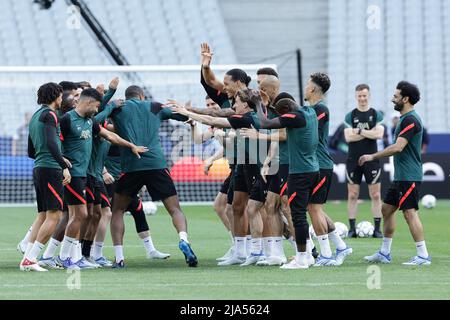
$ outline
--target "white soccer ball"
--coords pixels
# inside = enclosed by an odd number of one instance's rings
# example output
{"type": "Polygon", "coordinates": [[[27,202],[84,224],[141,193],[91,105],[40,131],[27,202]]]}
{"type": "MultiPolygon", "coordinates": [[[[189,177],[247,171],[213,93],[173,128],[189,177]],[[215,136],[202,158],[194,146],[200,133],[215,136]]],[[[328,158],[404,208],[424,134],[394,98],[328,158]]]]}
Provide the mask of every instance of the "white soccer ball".
{"type": "Polygon", "coordinates": [[[348,230],[349,232],[347,225],[341,222],[335,222],[335,226],[337,231],[339,235],[342,239],[346,238],[348,235],[348,230]]]}
{"type": "Polygon", "coordinates": [[[374,226],[368,221],[363,221],[359,223],[358,223],[356,227],[356,232],[358,237],[365,238],[367,238],[372,237],[372,236],[374,232],[374,226]]]}
{"type": "Polygon", "coordinates": [[[143,206],[143,210],[146,215],[155,215],[157,211],[157,207],[155,203],[151,201],[144,201],[146,202],[142,202],[143,206]]]}
{"type": "Polygon", "coordinates": [[[431,209],[435,207],[436,205],[436,197],[430,194],[424,195],[421,201],[422,206],[426,208],[427,209],[431,209]]]}
{"type": "Polygon", "coordinates": [[[310,225],[309,228],[309,233],[311,237],[311,239],[316,240],[317,238],[316,234],[314,230],[313,225],[310,225]]]}

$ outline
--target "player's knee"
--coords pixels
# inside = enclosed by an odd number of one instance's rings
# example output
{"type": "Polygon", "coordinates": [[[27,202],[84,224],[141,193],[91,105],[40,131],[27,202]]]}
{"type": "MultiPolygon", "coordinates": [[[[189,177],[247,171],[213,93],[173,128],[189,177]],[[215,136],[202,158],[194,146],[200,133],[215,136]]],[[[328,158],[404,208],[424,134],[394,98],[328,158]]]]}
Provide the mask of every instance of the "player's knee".
{"type": "Polygon", "coordinates": [[[319,206],[314,204],[310,204],[309,206],[308,204],[308,210],[309,214],[315,216],[320,214],[321,212],[320,208],[319,206]]]}
{"type": "Polygon", "coordinates": [[[88,210],[84,209],[80,210],[74,215],[74,220],[83,221],[87,219],[89,215],[88,212],[88,210]]]}
{"type": "Polygon", "coordinates": [[[236,215],[243,215],[245,210],[245,204],[244,204],[233,202],[232,206],[233,210],[233,214],[236,215]]]}
{"type": "Polygon", "coordinates": [[[405,219],[408,224],[409,224],[415,220],[417,216],[415,210],[406,210],[402,212],[404,213],[403,214],[405,219]]]}
{"type": "Polygon", "coordinates": [[[378,191],[373,191],[375,192],[370,192],[370,197],[372,200],[373,201],[381,201],[381,193],[378,191]]]}
{"type": "Polygon", "coordinates": [[[359,194],[358,192],[353,191],[349,191],[348,194],[348,200],[351,201],[356,202],[358,200],[359,194]]]}
{"type": "Polygon", "coordinates": [[[218,214],[222,213],[223,212],[224,212],[225,207],[220,203],[221,202],[216,200],[214,203],[214,211],[218,214]]]}
{"type": "Polygon", "coordinates": [[[100,220],[102,216],[101,211],[101,209],[94,209],[92,218],[95,220],[100,220]]]}
{"type": "Polygon", "coordinates": [[[266,203],[265,205],[266,211],[268,215],[274,215],[276,213],[278,214],[278,212],[276,212],[276,209],[277,209],[275,203],[271,202],[270,203],[266,203]]]}

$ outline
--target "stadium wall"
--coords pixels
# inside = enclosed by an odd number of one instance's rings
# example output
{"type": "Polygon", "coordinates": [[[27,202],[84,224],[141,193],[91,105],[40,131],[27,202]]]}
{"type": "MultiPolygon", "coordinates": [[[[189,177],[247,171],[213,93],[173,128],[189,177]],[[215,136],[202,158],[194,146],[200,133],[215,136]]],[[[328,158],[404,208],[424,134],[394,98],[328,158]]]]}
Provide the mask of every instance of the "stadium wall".
{"type": "Polygon", "coordinates": [[[327,71],[327,30],[328,0],[322,0],[313,1],[307,0],[248,0],[244,1],[236,0],[219,0],[220,5],[227,29],[233,44],[238,63],[253,63],[291,50],[292,54],[272,59],[266,62],[277,64],[279,73],[281,78],[282,90],[290,92],[297,100],[299,90],[298,85],[295,51],[298,47],[302,50],[303,64],[303,84],[307,79],[309,74],[315,71],[327,71]]]}

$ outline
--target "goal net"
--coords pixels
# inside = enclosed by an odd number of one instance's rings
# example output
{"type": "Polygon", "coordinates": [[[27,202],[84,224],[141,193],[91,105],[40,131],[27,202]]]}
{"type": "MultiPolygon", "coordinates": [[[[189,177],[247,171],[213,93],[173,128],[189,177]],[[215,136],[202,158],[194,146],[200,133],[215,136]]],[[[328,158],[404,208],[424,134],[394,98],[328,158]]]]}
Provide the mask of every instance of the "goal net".
{"type": "MultiPolygon", "coordinates": [[[[200,67],[196,65],[174,66],[123,66],[23,67],[0,67],[0,205],[11,204],[33,204],[36,200],[32,178],[33,160],[27,157],[28,125],[30,117],[38,109],[36,93],[39,86],[47,82],[78,81],[87,81],[94,87],[101,83],[107,88],[111,79],[118,76],[120,80],[119,87],[113,99],[123,98],[125,89],[132,84],[143,86],[151,93],[153,100],[164,103],[170,98],[182,102],[191,101],[193,106],[204,107],[206,94],[200,82],[200,67]]],[[[215,161],[208,175],[203,174],[203,161],[214,153],[220,146],[217,141],[211,140],[199,145],[193,145],[189,125],[169,119],[162,126],[160,132],[160,141],[181,201],[186,202],[212,202],[223,181],[229,173],[228,164],[225,159],[215,161]]],[[[276,69],[276,65],[214,65],[214,71],[219,79],[222,79],[226,71],[233,68],[242,68],[253,78],[249,87],[256,88],[256,70],[262,67],[271,67],[276,69]]],[[[146,191],[144,196],[148,199],[146,191]]]]}

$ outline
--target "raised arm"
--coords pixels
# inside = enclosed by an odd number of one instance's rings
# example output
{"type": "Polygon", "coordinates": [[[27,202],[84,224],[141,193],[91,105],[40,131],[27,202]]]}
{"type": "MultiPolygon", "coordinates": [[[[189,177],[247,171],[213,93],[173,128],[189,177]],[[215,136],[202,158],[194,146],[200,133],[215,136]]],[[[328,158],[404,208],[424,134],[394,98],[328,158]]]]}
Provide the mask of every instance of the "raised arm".
{"type": "Polygon", "coordinates": [[[210,48],[208,44],[206,43],[202,43],[201,46],[201,54],[202,74],[206,83],[207,84],[211,87],[221,92],[225,91],[224,90],[224,86],[223,83],[218,80],[215,76],[214,72],[211,70],[210,66],[213,53],[212,53],[210,48]]]}
{"type": "Polygon", "coordinates": [[[101,123],[103,123],[111,114],[116,108],[119,108],[123,106],[124,102],[123,100],[119,99],[115,100],[113,102],[106,105],[103,110],[96,115],[94,117],[95,121],[101,123]]]}
{"type": "Polygon", "coordinates": [[[108,91],[104,94],[102,101],[99,108],[101,110],[106,106],[115,93],[117,89],[119,81],[119,79],[120,78],[116,77],[112,79],[109,85],[108,91]]]}

